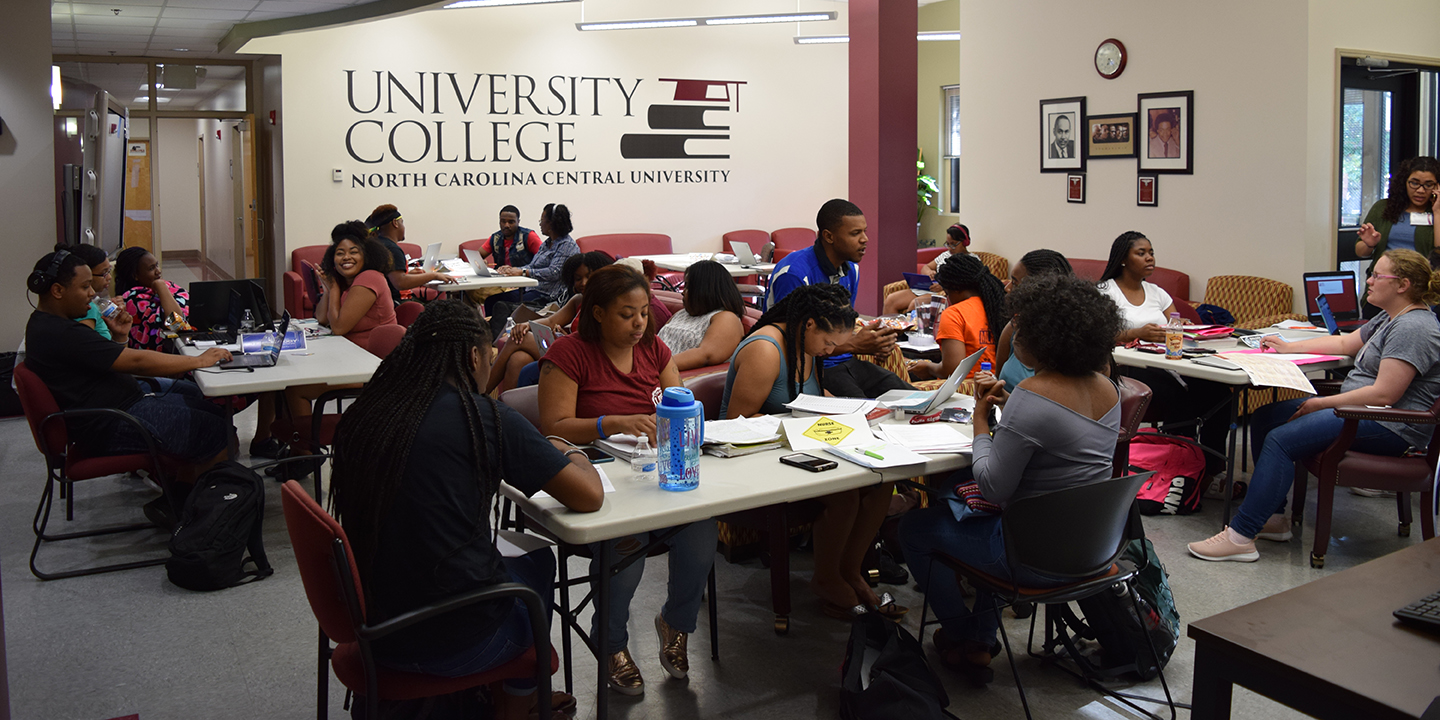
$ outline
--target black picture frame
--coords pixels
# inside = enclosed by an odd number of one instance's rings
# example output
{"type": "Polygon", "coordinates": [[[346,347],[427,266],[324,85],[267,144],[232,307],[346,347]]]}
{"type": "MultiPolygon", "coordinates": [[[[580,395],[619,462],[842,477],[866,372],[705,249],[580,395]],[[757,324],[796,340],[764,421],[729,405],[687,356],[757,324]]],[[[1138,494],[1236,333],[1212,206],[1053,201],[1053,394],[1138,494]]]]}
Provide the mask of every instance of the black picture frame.
{"type": "Polygon", "coordinates": [[[1039,134],[1040,169],[1041,173],[1084,172],[1086,168],[1085,143],[1077,138],[1079,129],[1085,126],[1086,98],[1082,97],[1046,99],[1039,102],[1040,109],[1039,134]],[[1066,140],[1060,135],[1062,119],[1068,122],[1069,129],[1068,148],[1063,144],[1066,140]]]}
{"type": "Polygon", "coordinates": [[[1154,173],[1138,173],[1137,178],[1137,206],[1146,207],[1153,207],[1158,206],[1158,175],[1154,173]]]}
{"type": "Polygon", "coordinates": [[[1084,124],[1087,162],[1090,159],[1106,159],[1135,158],[1137,145],[1136,113],[1114,113],[1116,114],[1087,115],[1084,124]]]}
{"type": "Polygon", "coordinates": [[[1139,171],[1149,173],[1193,174],[1194,122],[1194,91],[1174,91],[1137,94],[1137,122],[1143,132],[1143,141],[1137,144],[1139,171]]]}
{"type": "Polygon", "coordinates": [[[1066,198],[1068,203],[1084,204],[1086,195],[1086,175],[1083,171],[1078,173],[1068,173],[1066,185],[1066,198]]]}

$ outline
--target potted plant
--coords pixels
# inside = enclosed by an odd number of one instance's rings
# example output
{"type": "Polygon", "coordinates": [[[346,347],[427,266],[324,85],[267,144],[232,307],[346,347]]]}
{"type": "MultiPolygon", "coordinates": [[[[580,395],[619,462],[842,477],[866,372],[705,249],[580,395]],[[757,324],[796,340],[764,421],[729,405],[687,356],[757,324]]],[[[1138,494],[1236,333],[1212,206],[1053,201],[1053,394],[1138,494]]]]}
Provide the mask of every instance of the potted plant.
{"type": "Polygon", "coordinates": [[[931,205],[931,199],[939,194],[939,188],[936,179],[924,173],[925,165],[923,158],[923,151],[917,149],[917,160],[916,164],[917,174],[917,230],[925,212],[931,205]]]}

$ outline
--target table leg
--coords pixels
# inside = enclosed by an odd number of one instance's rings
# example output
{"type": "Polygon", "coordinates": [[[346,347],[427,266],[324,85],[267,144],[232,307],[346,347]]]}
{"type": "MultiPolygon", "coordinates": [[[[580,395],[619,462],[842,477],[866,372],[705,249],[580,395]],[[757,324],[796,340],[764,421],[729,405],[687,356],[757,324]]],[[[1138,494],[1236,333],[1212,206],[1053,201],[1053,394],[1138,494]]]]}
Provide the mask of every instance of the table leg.
{"type": "Polygon", "coordinates": [[[1225,719],[1230,717],[1233,686],[1231,681],[1223,674],[1224,660],[1200,643],[1197,643],[1194,656],[1195,662],[1192,683],[1192,699],[1191,720],[1208,720],[1225,719]]]}
{"type": "Polygon", "coordinates": [[[1238,416],[1240,405],[1245,401],[1248,386],[1236,386],[1232,392],[1226,465],[1225,500],[1224,511],[1222,517],[1222,531],[1227,526],[1231,516],[1233,493],[1235,478],[1236,443],[1238,430],[1238,416]]]}
{"type": "Polygon", "coordinates": [[[775,505],[766,509],[766,532],[770,555],[770,578],[772,594],[772,609],[775,616],[775,629],[778,634],[785,634],[788,630],[788,617],[791,612],[790,576],[788,559],[789,541],[785,505],[775,505]]]}
{"type": "Polygon", "coordinates": [[[609,594],[611,575],[611,560],[612,552],[610,542],[599,542],[596,556],[594,579],[596,588],[595,605],[596,621],[595,640],[595,653],[597,660],[597,682],[596,715],[597,720],[606,720],[608,716],[608,671],[609,655],[607,651],[609,638],[608,625],[609,594]]]}

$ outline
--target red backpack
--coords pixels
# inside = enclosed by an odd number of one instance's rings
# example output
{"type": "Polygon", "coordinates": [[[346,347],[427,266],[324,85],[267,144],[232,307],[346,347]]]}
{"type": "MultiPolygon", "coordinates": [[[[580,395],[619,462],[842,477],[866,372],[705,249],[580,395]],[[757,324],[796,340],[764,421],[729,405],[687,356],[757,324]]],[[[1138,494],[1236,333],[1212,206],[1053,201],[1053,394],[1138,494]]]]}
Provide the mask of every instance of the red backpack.
{"type": "Polygon", "coordinates": [[[1200,508],[1202,493],[1202,480],[1206,465],[1204,455],[1200,448],[1192,442],[1160,436],[1153,429],[1144,429],[1131,440],[1129,458],[1131,465],[1154,473],[1137,494],[1139,509],[1143,515],[1183,515],[1197,512],[1200,508]]]}

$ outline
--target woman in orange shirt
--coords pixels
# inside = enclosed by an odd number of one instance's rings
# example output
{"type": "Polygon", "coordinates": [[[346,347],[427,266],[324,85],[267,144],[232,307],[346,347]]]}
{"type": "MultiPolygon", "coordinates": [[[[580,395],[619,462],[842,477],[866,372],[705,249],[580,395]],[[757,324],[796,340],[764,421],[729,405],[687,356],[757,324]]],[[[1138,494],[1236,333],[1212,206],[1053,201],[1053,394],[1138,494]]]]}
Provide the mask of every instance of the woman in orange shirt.
{"type": "Polygon", "coordinates": [[[943,290],[949,303],[939,320],[935,335],[942,354],[942,362],[922,361],[911,369],[911,377],[916,379],[947,378],[964,358],[983,348],[981,362],[989,362],[994,367],[998,329],[1003,328],[1007,320],[1004,314],[1005,289],[1002,283],[990,273],[975,256],[969,254],[949,257],[937,270],[936,280],[943,290]]]}

